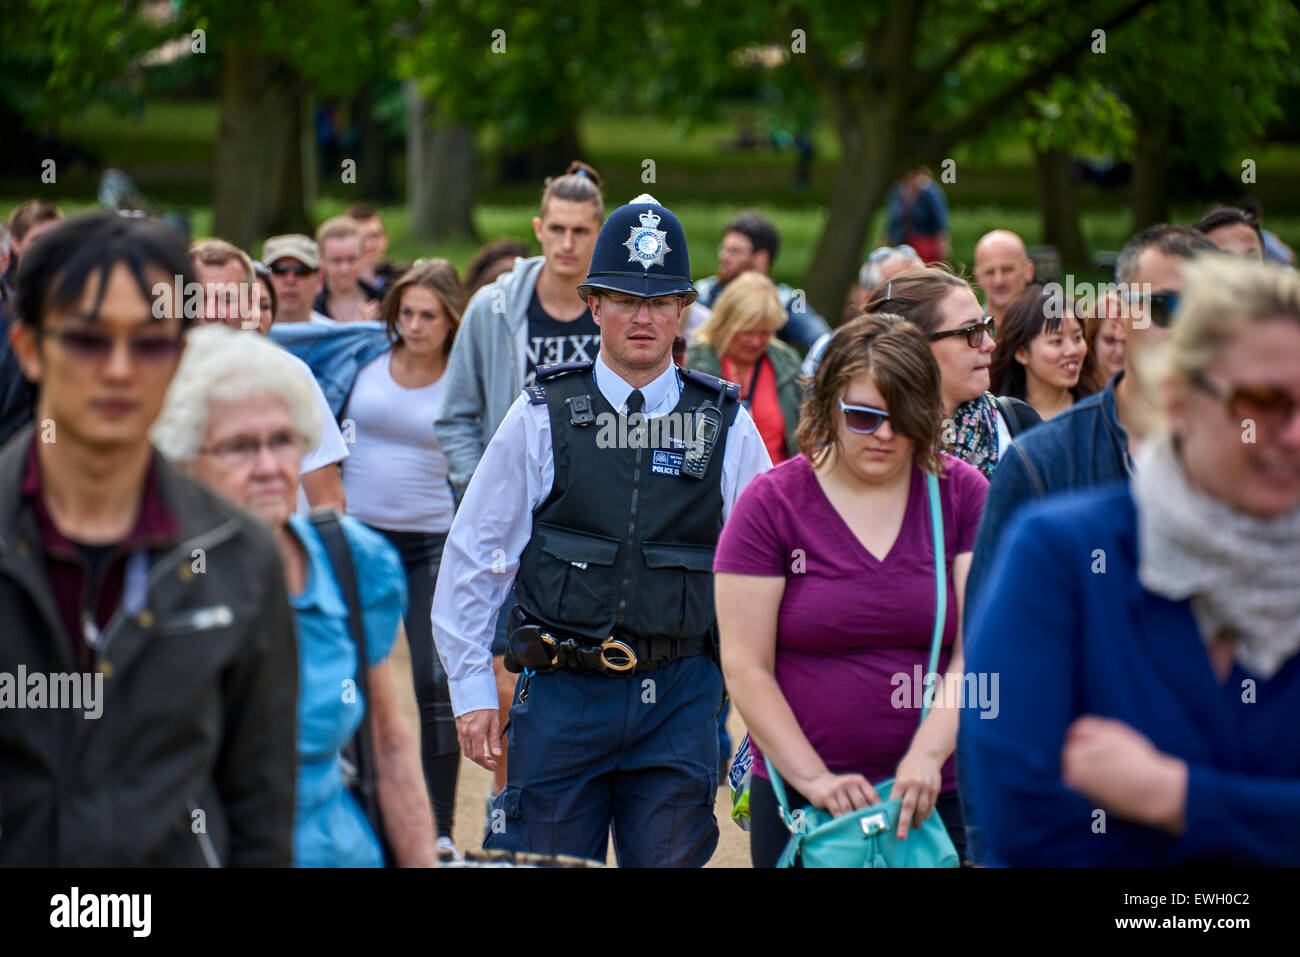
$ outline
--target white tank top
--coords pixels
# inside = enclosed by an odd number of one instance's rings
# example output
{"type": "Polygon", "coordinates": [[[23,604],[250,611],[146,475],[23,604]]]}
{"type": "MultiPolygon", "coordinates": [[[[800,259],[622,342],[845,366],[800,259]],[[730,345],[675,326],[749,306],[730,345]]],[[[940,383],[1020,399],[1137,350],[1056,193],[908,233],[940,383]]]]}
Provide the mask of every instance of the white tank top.
{"type": "Polygon", "coordinates": [[[342,478],[348,514],[368,524],[385,530],[442,533],[449,531],[454,511],[446,460],[437,443],[433,426],[441,404],[445,378],[425,387],[408,389],[395,382],[390,371],[391,352],[386,352],[360,369],[343,417],[344,438],[350,440],[349,455],[343,462],[342,478]]]}

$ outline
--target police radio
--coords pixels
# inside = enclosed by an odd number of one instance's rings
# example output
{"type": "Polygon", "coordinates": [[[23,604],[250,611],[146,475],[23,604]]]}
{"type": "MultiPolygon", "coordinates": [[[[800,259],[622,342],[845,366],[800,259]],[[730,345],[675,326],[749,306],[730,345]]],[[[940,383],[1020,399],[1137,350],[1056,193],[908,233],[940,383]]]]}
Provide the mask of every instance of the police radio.
{"type": "Polygon", "coordinates": [[[713,402],[706,402],[694,411],[695,430],[684,454],[681,475],[697,480],[702,480],[707,471],[712,452],[721,430],[722,418],[719,408],[713,402]]]}

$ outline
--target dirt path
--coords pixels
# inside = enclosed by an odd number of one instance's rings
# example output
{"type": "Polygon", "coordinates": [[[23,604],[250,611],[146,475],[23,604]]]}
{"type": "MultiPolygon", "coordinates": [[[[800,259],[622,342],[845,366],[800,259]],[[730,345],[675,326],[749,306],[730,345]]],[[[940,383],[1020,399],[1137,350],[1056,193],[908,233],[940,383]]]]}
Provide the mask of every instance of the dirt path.
{"type": "MultiPolygon", "coordinates": [[[[492,774],[462,756],[457,792],[456,818],[452,835],[457,847],[463,849],[481,847],[485,821],[485,800],[492,781],[492,774]]],[[[716,805],[720,835],[717,849],[707,867],[750,867],[748,836],[730,818],[731,802],[730,789],[724,782],[719,788],[716,805]]],[[[404,713],[413,728],[418,728],[418,716],[411,679],[409,651],[403,636],[395,645],[392,657],[394,678],[404,713]]],[[[733,707],[727,724],[734,744],[738,744],[744,734],[744,725],[733,707]]],[[[611,849],[607,864],[614,866],[614,857],[611,849]]]]}

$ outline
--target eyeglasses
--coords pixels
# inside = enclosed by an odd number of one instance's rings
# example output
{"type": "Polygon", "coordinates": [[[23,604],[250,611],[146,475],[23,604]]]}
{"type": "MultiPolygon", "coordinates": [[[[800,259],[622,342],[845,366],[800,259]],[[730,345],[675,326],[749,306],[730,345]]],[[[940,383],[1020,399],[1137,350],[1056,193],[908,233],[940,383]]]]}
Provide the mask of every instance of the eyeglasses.
{"type": "Polygon", "coordinates": [[[888,412],[870,407],[848,405],[840,398],[839,407],[844,416],[846,424],[850,431],[860,434],[873,434],[890,417],[888,412]]]}
{"type": "Polygon", "coordinates": [[[283,462],[301,451],[296,434],[288,430],[283,430],[272,434],[264,440],[250,436],[240,436],[215,445],[200,447],[198,451],[202,454],[213,455],[230,467],[243,467],[253,464],[259,457],[263,447],[267,447],[276,459],[283,462]]]}
{"type": "Polygon", "coordinates": [[[996,323],[993,316],[985,316],[981,322],[953,330],[932,333],[928,335],[929,341],[937,341],[942,339],[964,335],[970,348],[979,348],[984,334],[988,335],[991,340],[995,338],[995,331],[996,323]]]}
{"type": "MultiPolygon", "coordinates": [[[[110,356],[119,338],[89,329],[65,328],[48,332],[50,336],[58,341],[62,350],[75,360],[86,362],[100,362],[110,356]]],[[[147,335],[135,337],[123,337],[129,354],[133,360],[145,363],[159,364],[174,359],[181,346],[182,340],[181,336],[159,335],[147,335]]]]}
{"type": "Polygon", "coordinates": [[[607,308],[613,315],[623,318],[630,318],[639,313],[642,304],[648,305],[651,315],[657,318],[664,318],[674,315],[681,298],[680,296],[664,297],[649,299],[603,296],[607,308]]]}
{"type": "Polygon", "coordinates": [[[1167,292],[1153,293],[1146,297],[1140,292],[1134,291],[1129,293],[1128,300],[1131,306],[1141,305],[1144,301],[1149,303],[1149,310],[1146,317],[1153,324],[1162,328],[1167,328],[1171,323],[1180,301],[1180,294],[1176,292],[1167,292]]]}
{"type": "Polygon", "coordinates": [[[292,265],[281,262],[277,262],[270,267],[271,272],[275,275],[280,276],[291,274],[300,278],[314,274],[317,270],[302,264],[294,264],[292,265]]]}
{"type": "Polygon", "coordinates": [[[1214,385],[1202,373],[1191,376],[1193,386],[1221,401],[1231,416],[1237,420],[1252,420],[1260,430],[1267,432],[1280,431],[1290,421],[1300,402],[1285,390],[1275,386],[1235,386],[1222,389],[1214,385]]]}
{"type": "Polygon", "coordinates": [[[747,247],[731,246],[723,244],[718,247],[717,253],[719,258],[726,257],[745,257],[753,254],[754,250],[752,246],[747,247]]]}

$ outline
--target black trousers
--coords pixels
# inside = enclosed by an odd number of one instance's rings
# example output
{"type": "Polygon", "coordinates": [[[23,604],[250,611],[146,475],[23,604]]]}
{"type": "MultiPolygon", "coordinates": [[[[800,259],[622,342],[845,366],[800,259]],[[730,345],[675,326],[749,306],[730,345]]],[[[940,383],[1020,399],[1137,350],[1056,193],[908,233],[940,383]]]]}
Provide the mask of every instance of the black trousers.
{"type": "MultiPolygon", "coordinates": [[[[768,779],[754,775],[751,779],[750,801],[751,829],[750,833],[751,859],[754,868],[774,868],[791,836],[778,814],[779,803],[768,779]]],[[[965,832],[958,795],[956,790],[939,795],[934,812],[940,815],[961,860],[965,861],[965,832]]],[[[807,806],[812,802],[786,784],[787,798],[792,810],[807,806]]]]}
{"type": "Polygon", "coordinates": [[[408,600],[404,621],[410,653],[414,690],[420,715],[420,736],[422,765],[439,835],[450,837],[452,832],[460,752],[446,675],[434,645],[431,623],[431,606],[446,534],[375,529],[386,537],[399,552],[407,576],[408,600]]]}

